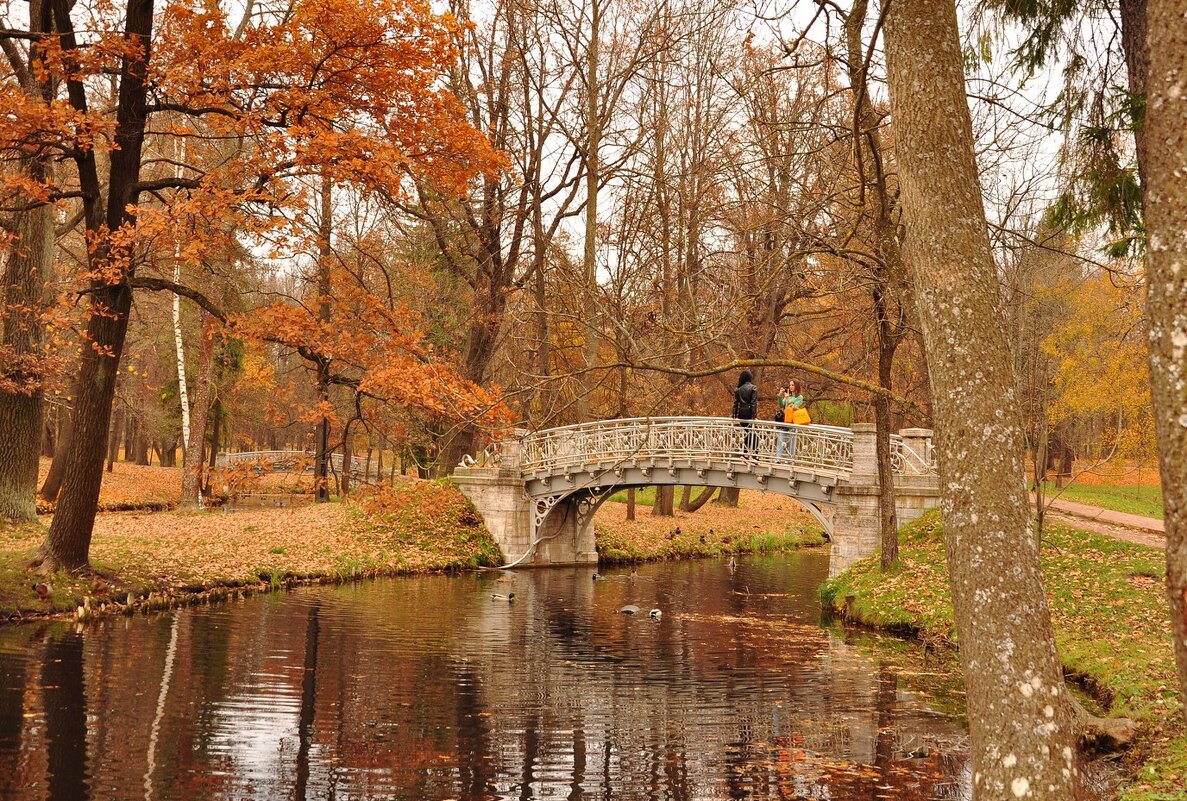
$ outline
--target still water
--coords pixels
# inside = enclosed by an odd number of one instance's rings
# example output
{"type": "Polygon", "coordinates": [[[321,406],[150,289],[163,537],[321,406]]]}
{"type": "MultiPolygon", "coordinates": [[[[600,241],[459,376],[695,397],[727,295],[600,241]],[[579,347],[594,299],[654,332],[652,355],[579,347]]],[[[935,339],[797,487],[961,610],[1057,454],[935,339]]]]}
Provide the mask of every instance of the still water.
{"type": "Polygon", "coordinates": [[[960,688],[899,644],[823,628],[815,589],[827,573],[827,553],[806,552],[742,560],[733,571],[723,559],[649,565],[594,581],[589,568],[398,579],[309,589],[78,627],[70,623],[0,629],[0,798],[63,801],[95,799],[678,799],[919,799],[968,797],[968,773],[960,688]],[[626,603],[640,606],[639,616],[617,613],[626,603]],[[491,598],[515,592],[514,602],[491,598]]]}

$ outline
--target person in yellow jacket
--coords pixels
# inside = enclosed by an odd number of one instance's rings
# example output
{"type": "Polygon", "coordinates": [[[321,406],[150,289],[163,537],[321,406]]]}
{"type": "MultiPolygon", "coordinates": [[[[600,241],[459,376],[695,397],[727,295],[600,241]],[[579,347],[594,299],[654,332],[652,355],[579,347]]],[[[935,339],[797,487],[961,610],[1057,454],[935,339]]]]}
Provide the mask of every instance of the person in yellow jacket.
{"type": "Polygon", "coordinates": [[[775,461],[781,461],[786,447],[788,460],[793,460],[796,441],[796,435],[792,425],[795,410],[804,408],[805,403],[800,382],[793,378],[787,386],[781,389],[778,396],[780,415],[780,421],[784,423],[785,428],[780,432],[776,453],[775,461]]]}

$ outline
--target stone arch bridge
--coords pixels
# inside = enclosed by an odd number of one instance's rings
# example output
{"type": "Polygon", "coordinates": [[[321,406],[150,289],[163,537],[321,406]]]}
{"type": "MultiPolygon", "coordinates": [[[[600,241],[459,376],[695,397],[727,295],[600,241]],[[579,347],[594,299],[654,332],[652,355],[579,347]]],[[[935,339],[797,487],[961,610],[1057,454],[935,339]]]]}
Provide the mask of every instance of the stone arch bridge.
{"type": "MultiPolygon", "coordinates": [[[[477,460],[467,456],[453,473],[453,480],[476,507],[510,565],[596,564],[593,520],[597,508],[617,489],[655,485],[715,486],[774,492],[798,500],[820,521],[832,542],[831,573],[836,573],[877,550],[880,530],[874,425],[859,423],[848,429],[821,425],[793,426],[757,420],[744,427],[732,418],[686,417],[606,420],[519,434],[488,448],[477,460]]],[[[898,519],[903,524],[938,505],[939,489],[930,429],[905,429],[891,439],[898,519]]]]}

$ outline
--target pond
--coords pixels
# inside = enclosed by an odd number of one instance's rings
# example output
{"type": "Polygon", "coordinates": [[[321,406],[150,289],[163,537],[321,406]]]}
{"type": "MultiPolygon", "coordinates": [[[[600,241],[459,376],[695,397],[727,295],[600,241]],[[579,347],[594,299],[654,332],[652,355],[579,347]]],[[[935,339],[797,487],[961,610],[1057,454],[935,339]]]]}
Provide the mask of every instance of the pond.
{"type": "Polygon", "coordinates": [[[0,629],[0,797],[7,799],[418,799],[789,799],[966,798],[970,793],[960,682],[904,643],[822,627],[816,588],[827,574],[827,552],[808,551],[776,556],[653,564],[606,572],[596,581],[591,569],[552,569],[395,579],[307,589],[82,626],[62,622],[0,629]],[[618,612],[627,603],[641,607],[636,616],[618,612]]]}

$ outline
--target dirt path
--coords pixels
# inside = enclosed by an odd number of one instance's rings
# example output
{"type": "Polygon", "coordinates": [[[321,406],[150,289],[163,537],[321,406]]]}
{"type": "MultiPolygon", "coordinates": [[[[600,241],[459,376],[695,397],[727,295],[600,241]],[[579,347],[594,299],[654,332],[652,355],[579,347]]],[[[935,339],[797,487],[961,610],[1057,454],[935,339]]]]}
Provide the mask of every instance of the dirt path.
{"type": "Polygon", "coordinates": [[[1090,531],[1126,541],[1161,549],[1165,547],[1165,539],[1164,535],[1140,528],[1129,527],[1098,520],[1094,520],[1049,509],[1046,515],[1047,519],[1067,525],[1074,528],[1090,531]]]}

